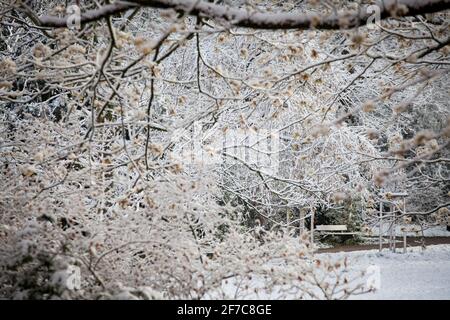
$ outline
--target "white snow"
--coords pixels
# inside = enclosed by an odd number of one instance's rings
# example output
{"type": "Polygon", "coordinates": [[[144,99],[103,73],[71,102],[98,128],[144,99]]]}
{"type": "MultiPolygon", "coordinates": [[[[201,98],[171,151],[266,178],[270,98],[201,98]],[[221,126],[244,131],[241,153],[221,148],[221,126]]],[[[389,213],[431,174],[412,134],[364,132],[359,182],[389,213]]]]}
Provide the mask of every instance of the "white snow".
{"type": "Polygon", "coordinates": [[[352,267],[357,271],[373,266],[378,266],[380,271],[380,288],[376,292],[363,294],[358,296],[353,296],[353,299],[450,299],[450,245],[437,245],[433,246],[428,246],[424,251],[419,247],[410,248],[407,253],[393,253],[385,249],[381,253],[377,250],[359,251],[347,253],[328,253],[319,255],[330,255],[334,258],[347,256],[352,267]]]}
{"type": "MultiPolygon", "coordinates": [[[[416,225],[396,225],[395,230],[395,236],[403,236],[405,232],[403,230],[407,231],[406,234],[409,237],[417,237],[421,236],[420,226],[416,225]],[[415,232],[411,230],[418,230],[415,232]]],[[[424,237],[439,237],[443,236],[446,237],[450,236],[450,232],[446,230],[446,226],[437,225],[439,226],[430,226],[424,228],[424,237]]],[[[384,236],[388,236],[389,224],[387,223],[383,223],[382,230],[384,236]]],[[[375,236],[379,234],[378,226],[374,226],[371,230],[371,234],[375,236]]]]}
{"type": "MultiPolygon", "coordinates": [[[[426,299],[450,299],[450,244],[429,246],[424,250],[420,247],[409,248],[405,254],[400,250],[394,253],[384,248],[382,252],[375,250],[316,254],[315,258],[323,260],[340,261],[347,257],[350,270],[349,276],[359,276],[364,269],[366,276],[362,280],[366,287],[377,287],[377,291],[352,296],[351,299],[380,299],[385,300],[426,299]]],[[[245,299],[280,299],[276,289],[271,293],[247,295],[245,299]]],[[[232,298],[237,286],[232,281],[225,285],[226,296],[232,298]]],[[[255,278],[253,288],[260,287],[259,279],[255,278]]],[[[283,297],[290,299],[298,295],[291,296],[283,297]]]]}

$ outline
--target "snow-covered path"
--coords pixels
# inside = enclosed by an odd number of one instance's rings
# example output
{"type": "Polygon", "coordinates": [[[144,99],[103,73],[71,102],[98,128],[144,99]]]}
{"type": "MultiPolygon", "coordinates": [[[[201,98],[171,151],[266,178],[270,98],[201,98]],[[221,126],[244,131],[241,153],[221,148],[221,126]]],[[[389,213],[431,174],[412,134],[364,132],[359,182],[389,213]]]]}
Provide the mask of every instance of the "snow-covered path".
{"type": "Polygon", "coordinates": [[[372,265],[380,267],[380,289],[376,292],[353,297],[353,299],[450,299],[450,245],[437,245],[435,246],[430,246],[424,251],[420,248],[410,248],[406,254],[396,253],[392,253],[386,250],[380,253],[376,250],[341,253],[325,253],[321,255],[330,255],[334,258],[341,256],[345,256],[349,257],[352,266],[356,269],[366,268],[372,265]]]}

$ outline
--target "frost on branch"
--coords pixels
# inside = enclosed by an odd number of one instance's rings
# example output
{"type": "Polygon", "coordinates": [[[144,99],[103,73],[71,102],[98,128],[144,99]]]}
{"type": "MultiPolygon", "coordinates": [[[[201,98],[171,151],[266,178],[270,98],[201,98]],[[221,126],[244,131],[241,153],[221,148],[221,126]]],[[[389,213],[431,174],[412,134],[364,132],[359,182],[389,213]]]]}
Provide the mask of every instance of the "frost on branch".
{"type": "Polygon", "coordinates": [[[316,254],[322,240],[307,231],[316,224],[346,225],[351,232],[368,234],[379,222],[378,210],[382,196],[402,188],[409,194],[405,209],[392,201],[401,222],[425,227],[443,225],[448,217],[448,168],[450,127],[448,101],[448,32],[447,1],[396,1],[396,6],[385,6],[375,29],[363,25],[368,15],[348,1],[312,2],[231,1],[235,9],[203,1],[163,1],[81,2],[81,29],[67,26],[66,8],[57,1],[20,3],[4,1],[0,4],[2,30],[0,40],[0,297],[22,299],[133,299],[280,298],[345,299],[368,290],[363,273],[353,271],[351,261],[344,259],[325,259],[316,254]]]}

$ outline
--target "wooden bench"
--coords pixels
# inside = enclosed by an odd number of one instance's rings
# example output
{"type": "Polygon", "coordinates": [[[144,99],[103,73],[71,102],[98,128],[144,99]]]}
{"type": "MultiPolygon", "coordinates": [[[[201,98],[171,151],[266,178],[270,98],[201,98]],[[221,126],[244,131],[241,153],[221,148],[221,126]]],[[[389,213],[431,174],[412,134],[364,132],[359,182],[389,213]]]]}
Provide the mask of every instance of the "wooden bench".
{"type": "Polygon", "coordinates": [[[359,234],[356,232],[347,232],[347,225],[316,225],[315,230],[325,235],[352,235],[359,234]]]}

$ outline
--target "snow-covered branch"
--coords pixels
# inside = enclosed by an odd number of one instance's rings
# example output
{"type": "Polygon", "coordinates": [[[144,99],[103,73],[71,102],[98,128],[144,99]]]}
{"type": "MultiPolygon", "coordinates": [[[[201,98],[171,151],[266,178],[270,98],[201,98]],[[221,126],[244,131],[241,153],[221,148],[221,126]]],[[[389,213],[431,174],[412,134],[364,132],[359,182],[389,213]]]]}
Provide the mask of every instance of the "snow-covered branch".
{"type": "MultiPolygon", "coordinates": [[[[337,14],[333,12],[323,13],[295,12],[291,13],[281,12],[277,13],[267,12],[260,12],[249,9],[235,8],[224,5],[215,4],[204,1],[190,0],[134,0],[125,2],[118,1],[100,8],[88,10],[81,15],[81,22],[86,23],[98,20],[107,16],[126,11],[138,5],[159,8],[172,9],[183,12],[192,7],[190,14],[225,22],[230,25],[259,29],[332,29],[336,30],[356,27],[366,24],[373,13],[367,5],[353,11],[345,11],[337,14]]],[[[412,16],[443,11],[450,8],[450,0],[428,0],[424,1],[414,0],[386,0],[379,1],[375,4],[380,10],[380,19],[386,19],[392,17],[412,16]]],[[[41,26],[54,27],[66,27],[68,18],[45,15],[40,17],[41,26]]]]}

